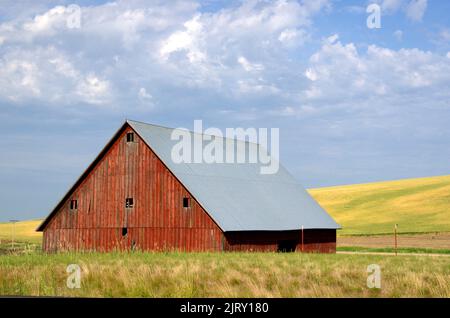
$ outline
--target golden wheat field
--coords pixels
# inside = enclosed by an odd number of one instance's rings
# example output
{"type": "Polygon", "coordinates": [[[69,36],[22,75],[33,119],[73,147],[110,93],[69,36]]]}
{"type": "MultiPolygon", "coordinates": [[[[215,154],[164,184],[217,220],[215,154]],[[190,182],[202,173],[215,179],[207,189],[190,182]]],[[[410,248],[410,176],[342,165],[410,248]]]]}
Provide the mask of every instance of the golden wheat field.
{"type": "Polygon", "coordinates": [[[42,238],[42,233],[35,231],[38,226],[43,220],[30,220],[18,222],[13,225],[12,223],[0,223],[0,241],[11,241],[13,237],[20,242],[25,242],[40,243],[42,238]]]}
{"type": "Polygon", "coordinates": [[[395,224],[398,224],[398,233],[450,232],[450,175],[433,177],[361,184],[313,189],[308,192],[324,207],[343,228],[338,235],[360,235],[391,234],[395,224]]]}

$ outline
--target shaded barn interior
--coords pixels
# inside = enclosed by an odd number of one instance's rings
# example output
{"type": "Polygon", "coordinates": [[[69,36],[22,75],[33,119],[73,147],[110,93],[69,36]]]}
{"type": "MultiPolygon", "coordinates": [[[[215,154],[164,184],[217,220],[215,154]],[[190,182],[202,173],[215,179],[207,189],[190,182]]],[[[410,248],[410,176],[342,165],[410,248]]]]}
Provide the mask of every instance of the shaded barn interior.
{"type": "Polygon", "coordinates": [[[302,239],[302,230],[282,231],[247,231],[225,232],[226,242],[225,250],[232,251],[254,251],[277,252],[293,252],[295,251],[329,253],[334,253],[336,250],[336,230],[328,229],[309,229],[303,231],[303,241],[302,239]]]}
{"type": "MultiPolygon", "coordinates": [[[[134,122],[127,121],[39,227],[38,231],[43,231],[43,250],[49,252],[75,250],[110,251],[114,250],[195,251],[276,251],[335,252],[337,224],[330,220],[326,228],[307,228],[303,232],[299,230],[300,224],[292,224],[292,229],[268,230],[243,229],[233,230],[224,219],[224,213],[220,214],[205,206],[211,205],[208,200],[201,200],[204,196],[201,192],[194,196],[191,189],[181,181],[182,174],[175,175],[174,170],[169,168],[170,163],[161,159],[161,151],[155,153],[150,140],[145,140],[134,122]]],[[[231,199],[224,197],[224,204],[231,199]]]]}

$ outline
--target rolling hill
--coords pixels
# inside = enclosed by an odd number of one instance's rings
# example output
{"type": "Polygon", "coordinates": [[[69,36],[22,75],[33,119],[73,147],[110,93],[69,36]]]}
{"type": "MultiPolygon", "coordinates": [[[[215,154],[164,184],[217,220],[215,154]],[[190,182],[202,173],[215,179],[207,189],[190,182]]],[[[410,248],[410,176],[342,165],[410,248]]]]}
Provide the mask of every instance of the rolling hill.
{"type": "Polygon", "coordinates": [[[312,196],[328,211],[343,228],[337,233],[341,235],[376,234],[385,234],[393,232],[394,224],[398,224],[398,233],[450,232],[450,175],[432,177],[352,185],[321,188],[308,190],[312,196]]]}

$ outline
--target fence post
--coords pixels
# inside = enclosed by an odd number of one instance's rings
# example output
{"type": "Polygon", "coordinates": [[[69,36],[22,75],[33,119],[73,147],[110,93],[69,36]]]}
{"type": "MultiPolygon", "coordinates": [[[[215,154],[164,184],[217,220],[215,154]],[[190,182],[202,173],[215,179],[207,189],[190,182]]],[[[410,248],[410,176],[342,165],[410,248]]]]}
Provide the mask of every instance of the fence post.
{"type": "Polygon", "coordinates": [[[304,252],[304,227],[302,224],[301,231],[301,251],[304,252]]]}
{"type": "Polygon", "coordinates": [[[397,234],[398,224],[395,224],[394,230],[394,234],[395,248],[395,254],[397,257],[397,234]]]}

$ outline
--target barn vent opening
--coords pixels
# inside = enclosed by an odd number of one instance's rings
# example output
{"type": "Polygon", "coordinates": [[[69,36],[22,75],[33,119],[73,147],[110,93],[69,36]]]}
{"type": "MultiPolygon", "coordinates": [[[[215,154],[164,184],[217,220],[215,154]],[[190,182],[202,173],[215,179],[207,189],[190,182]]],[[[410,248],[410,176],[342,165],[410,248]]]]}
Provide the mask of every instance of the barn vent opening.
{"type": "Polygon", "coordinates": [[[134,204],[133,198],[126,198],[125,207],[128,208],[133,208],[134,204]]]}
{"type": "Polygon", "coordinates": [[[127,140],[127,142],[134,142],[134,133],[132,132],[128,132],[126,136],[127,140]]]}
{"type": "Polygon", "coordinates": [[[124,227],[123,229],[122,227],[122,237],[123,237],[127,236],[128,232],[128,228],[124,227]]]}
{"type": "Polygon", "coordinates": [[[70,210],[75,211],[73,210],[77,210],[78,206],[77,204],[77,200],[70,200],[70,203],[69,207],[70,205],[70,210]]]}
{"type": "Polygon", "coordinates": [[[277,252],[294,252],[296,248],[297,242],[294,240],[281,240],[283,241],[279,241],[278,244],[277,252]]]}
{"type": "Polygon", "coordinates": [[[185,208],[189,208],[190,206],[190,198],[186,197],[184,197],[183,200],[183,207],[185,208]]]}

